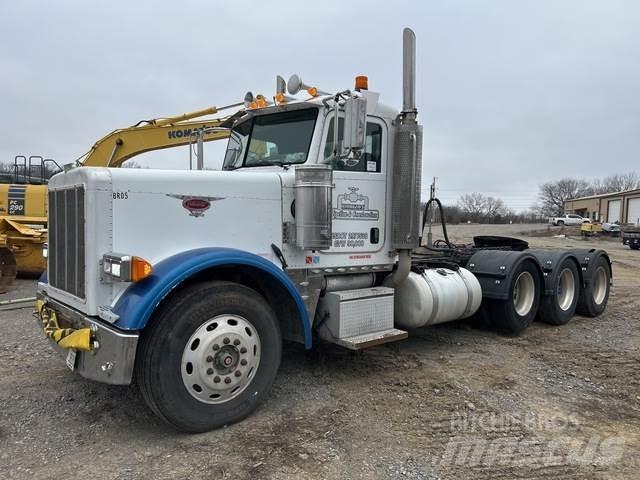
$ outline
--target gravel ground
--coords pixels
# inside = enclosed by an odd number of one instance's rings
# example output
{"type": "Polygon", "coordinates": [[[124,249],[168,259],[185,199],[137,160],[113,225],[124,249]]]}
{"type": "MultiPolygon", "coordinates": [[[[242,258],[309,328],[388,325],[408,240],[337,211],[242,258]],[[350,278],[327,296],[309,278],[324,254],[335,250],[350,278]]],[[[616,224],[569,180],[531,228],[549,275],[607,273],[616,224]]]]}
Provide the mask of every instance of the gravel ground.
{"type": "MultiPolygon", "coordinates": [[[[229,428],[198,435],[177,434],[150,414],[134,387],[113,387],[87,381],[72,374],[39,332],[28,308],[0,312],[3,336],[0,340],[0,470],[4,478],[57,478],[90,477],[110,479],[155,478],[303,478],[480,479],[490,478],[607,479],[638,478],[640,441],[640,340],[639,318],[640,254],[611,241],[583,241],[578,238],[523,237],[536,246],[550,247],[601,246],[609,251],[613,259],[615,284],[606,313],[597,319],[577,317],[563,328],[536,323],[520,337],[506,337],[460,322],[416,331],[406,341],[353,354],[332,346],[322,346],[309,355],[296,345],[286,345],[281,370],[269,399],[251,418],[229,428]]],[[[467,225],[450,227],[453,241],[464,241],[476,234],[506,234],[520,236],[537,228],[522,225],[494,226],[467,225]]],[[[33,295],[34,281],[20,280],[12,292],[0,296],[0,300],[33,295]]]]}

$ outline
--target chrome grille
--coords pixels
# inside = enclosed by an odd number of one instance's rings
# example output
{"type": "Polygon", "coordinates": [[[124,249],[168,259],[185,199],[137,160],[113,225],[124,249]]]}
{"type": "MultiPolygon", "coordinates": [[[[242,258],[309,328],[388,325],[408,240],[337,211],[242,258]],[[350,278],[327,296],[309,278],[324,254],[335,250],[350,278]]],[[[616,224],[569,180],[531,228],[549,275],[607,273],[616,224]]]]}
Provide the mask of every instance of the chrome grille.
{"type": "Polygon", "coordinates": [[[85,192],[83,186],[49,191],[48,250],[48,280],[51,285],[83,299],[85,298],[85,213],[84,202],[85,192]]]}

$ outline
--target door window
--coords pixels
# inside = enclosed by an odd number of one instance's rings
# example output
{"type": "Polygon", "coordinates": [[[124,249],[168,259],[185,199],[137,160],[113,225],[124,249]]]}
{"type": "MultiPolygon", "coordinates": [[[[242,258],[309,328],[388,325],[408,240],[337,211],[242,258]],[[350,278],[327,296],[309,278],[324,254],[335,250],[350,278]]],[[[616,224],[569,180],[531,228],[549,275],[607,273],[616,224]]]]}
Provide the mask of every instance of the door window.
{"type": "MultiPolygon", "coordinates": [[[[381,172],[382,150],[382,128],[379,124],[368,122],[366,128],[365,147],[360,158],[347,158],[333,159],[334,141],[334,119],[332,118],[329,125],[324,151],[324,159],[326,163],[332,163],[334,170],[347,171],[354,171],[376,173],[381,172]]],[[[344,119],[339,117],[338,145],[340,152],[342,149],[344,119]]]]}

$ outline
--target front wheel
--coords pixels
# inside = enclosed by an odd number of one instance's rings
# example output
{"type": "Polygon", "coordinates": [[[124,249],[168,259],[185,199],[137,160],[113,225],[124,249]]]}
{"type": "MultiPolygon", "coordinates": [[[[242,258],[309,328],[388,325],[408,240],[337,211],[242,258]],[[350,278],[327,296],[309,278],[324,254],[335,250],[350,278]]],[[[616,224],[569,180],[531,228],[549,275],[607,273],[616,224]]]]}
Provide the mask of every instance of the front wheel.
{"type": "Polygon", "coordinates": [[[136,378],[144,399],[151,409],[161,418],[178,429],[189,432],[203,432],[239,421],[254,411],[268,394],[280,364],[282,343],[278,321],[268,303],[255,291],[238,284],[227,282],[209,282],[193,285],[178,293],[162,307],[143,335],[136,365],[136,378]]]}
{"type": "Polygon", "coordinates": [[[556,226],[564,226],[565,224],[565,222],[561,220],[559,220],[556,222],[556,226]]]}

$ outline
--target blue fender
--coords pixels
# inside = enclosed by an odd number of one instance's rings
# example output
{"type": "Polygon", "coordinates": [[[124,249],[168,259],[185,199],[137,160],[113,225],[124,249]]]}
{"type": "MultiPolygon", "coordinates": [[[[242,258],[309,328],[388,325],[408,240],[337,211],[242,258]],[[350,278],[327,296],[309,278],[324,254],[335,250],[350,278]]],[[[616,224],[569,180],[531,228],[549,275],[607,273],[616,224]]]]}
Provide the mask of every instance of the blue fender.
{"type": "Polygon", "coordinates": [[[212,267],[240,265],[255,267],[269,274],[284,286],[294,300],[298,310],[306,348],[311,348],[312,342],[311,326],[305,304],[293,283],[284,271],[269,261],[254,254],[239,250],[227,248],[201,248],[183,252],[167,258],[153,265],[153,274],[145,279],[129,286],[121,296],[112,311],[120,317],[116,323],[119,328],[126,330],[139,330],[144,328],[159,303],[177,286],[188,278],[201,271],[212,267]]]}

